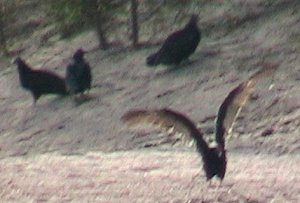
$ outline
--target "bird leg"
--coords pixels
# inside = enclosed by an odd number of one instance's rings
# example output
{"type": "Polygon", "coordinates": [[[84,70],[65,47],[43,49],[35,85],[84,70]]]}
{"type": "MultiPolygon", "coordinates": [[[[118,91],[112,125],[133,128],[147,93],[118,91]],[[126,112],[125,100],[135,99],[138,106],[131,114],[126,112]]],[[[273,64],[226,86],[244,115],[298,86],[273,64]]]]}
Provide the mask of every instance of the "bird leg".
{"type": "Polygon", "coordinates": [[[196,61],[191,60],[188,58],[181,63],[183,66],[187,66],[191,65],[196,61]]]}
{"type": "Polygon", "coordinates": [[[39,95],[33,92],[32,94],[33,98],[33,106],[35,106],[39,97],[41,97],[39,95]]]}
{"type": "Polygon", "coordinates": [[[214,181],[213,179],[215,178],[213,178],[207,181],[208,183],[208,187],[216,187],[214,188],[219,189],[221,187],[222,181],[223,180],[218,180],[220,181],[216,180],[214,181]]]}
{"type": "Polygon", "coordinates": [[[222,184],[222,180],[220,178],[218,186],[219,188],[222,184]]]}
{"type": "Polygon", "coordinates": [[[78,104],[76,105],[80,104],[80,99],[78,95],[74,94],[72,94],[72,97],[71,95],[73,102],[74,100],[75,104],[78,104]]]}
{"type": "Polygon", "coordinates": [[[220,179],[217,184],[216,190],[217,192],[220,188],[222,183],[222,180],[220,179]]]}
{"type": "Polygon", "coordinates": [[[208,181],[208,187],[211,187],[212,185],[212,180],[210,178],[208,181]]]}

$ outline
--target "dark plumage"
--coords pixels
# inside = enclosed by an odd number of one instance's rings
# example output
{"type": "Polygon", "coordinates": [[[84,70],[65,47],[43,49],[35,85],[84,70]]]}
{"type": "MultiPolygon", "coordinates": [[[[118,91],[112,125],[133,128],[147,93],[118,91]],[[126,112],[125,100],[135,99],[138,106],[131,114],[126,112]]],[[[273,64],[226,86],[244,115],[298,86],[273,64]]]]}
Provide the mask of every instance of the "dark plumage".
{"type": "Polygon", "coordinates": [[[130,125],[136,125],[142,123],[149,123],[159,127],[164,130],[172,129],[182,134],[185,140],[195,140],[197,151],[201,154],[203,162],[203,168],[205,172],[207,180],[209,180],[216,175],[221,181],[225,175],[227,162],[225,144],[225,135],[230,133],[235,120],[244,105],[253,91],[256,83],[262,78],[271,75],[275,69],[271,66],[261,70],[256,73],[246,81],[242,83],[232,90],[225,99],[219,109],[217,117],[215,138],[217,146],[215,147],[211,147],[206,143],[200,130],[198,130],[195,124],[186,116],[180,113],[170,109],[148,110],[133,110],[129,111],[122,116],[122,120],[126,122],[130,125]]]}
{"type": "Polygon", "coordinates": [[[178,65],[182,61],[188,58],[196,49],[198,45],[201,38],[201,33],[197,26],[198,17],[195,15],[193,15],[188,23],[184,28],[169,35],[165,41],[160,49],[155,53],[147,57],[146,61],[147,65],[152,66],[156,66],[160,64],[167,65],[178,65]]]}
{"type": "Polygon", "coordinates": [[[154,110],[134,110],[130,111],[123,115],[122,120],[132,125],[138,124],[142,122],[148,122],[152,124],[156,125],[163,129],[167,131],[169,129],[174,128],[174,130],[184,135],[183,139],[186,141],[190,141],[191,138],[196,141],[196,147],[198,152],[202,155],[202,159],[204,164],[203,167],[206,174],[207,180],[210,180],[213,176],[217,176],[221,179],[223,179],[225,174],[226,168],[226,155],[224,147],[210,148],[204,140],[201,132],[197,128],[195,124],[185,115],[171,109],[165,108],[164,109],[154,110]]]}
{"type": "Polygon", "coordinates": [[[80,93],[84,93],[85,90],[89,90],[91,87],[91,82],[92,78],[91,71],[89,64],[85,61],[84,57],[84,53],[85,53],[82,49],[78,49],[74,54],[72,60],[67,67],[66,74],[66,86],[69,93],[74,94],[80,93]]]}
{"type": "Polygon", "coordinates": [[[56,74],[46,70],[34,70],[29,67],[19,56],[18,58],[16,58],[14,62],[17,66],[18,68],[19,77],[21,85],[24,89],[26,89],[30,91],[33,97],[34,101],[35,104],[41,95],[46,94],[56,94],[63,95],[67,94],[65,83],[64,79],[56,74]]]}

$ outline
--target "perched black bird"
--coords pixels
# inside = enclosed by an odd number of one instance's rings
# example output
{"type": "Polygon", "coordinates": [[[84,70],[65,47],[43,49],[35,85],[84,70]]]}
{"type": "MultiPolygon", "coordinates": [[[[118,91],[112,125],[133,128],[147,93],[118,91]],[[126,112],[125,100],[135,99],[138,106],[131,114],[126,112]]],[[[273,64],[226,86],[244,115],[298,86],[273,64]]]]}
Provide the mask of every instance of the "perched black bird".
{"type": "Polygon", "coordinates": [[[89,64],[85,61],[84,57],[84,53],[85,53],[82,49],[78,49],[74,54],[72,60],[67,67],[66,74],[66,83],[67,91],[71,94],[76,94],[78,93],[83,94],[85,90],[89,90],[91,87],[91,82],[92,78],[91,71],[89,64]]]}
{"type": "Polygon", "coordinates": [[[167,38],[160,49],[155,53],[147,57],[146,61],[147,65],[152,66],[156,66],[160,64],[167,65],[178,65],[182,61],[188,58],[196,49],[198,45],[201,38],[201,33],[197,26],[198,19],[197,15],[192,15],[190,20],[186,26],[182,29],[171,34],[167,38]]]}
{"type": "Polygon", "coordinates": [[[193,139],[196,143],[197,151],[201,154],[203,162],[203,168],[205,172],[207,180],[209,180],[216,175],[222,181],[225,175],[227,162],[225,144],[225,135],[231,132],[234,122],[242,108],[245,104],[253,91],[256,83],[261,79],[272,74],[275,70],[273,66],[269,66],[256,73],[246,81],[242,83],[232,90],[225,99],[219,109],[217,117],[215,139],[217,146],[215,147],[211,147],[206,143],[200,130],[198,130],[195,124],[185,115],[167,108],[155,110],[131,110],[124,114],[121,119],[131,125],[135,125],[144,123],[148,123],[167,131],[171,129],[182,134],[184,139],[189,141],[193,139]]]}
{"type": "Polygon", "coordinates": [[[46,94],[53,94],[66,95],[67,93],[64,79],[61,77],[47,70],[34,70],[29,67],[24,60],[23,60],[19,57],[17,57],[14,61],[18,68],[19,77],[21,85],[24,89],[26,89],[30,91],[32,95],[34,100],[34,105],[41,95],[46,94]]]}

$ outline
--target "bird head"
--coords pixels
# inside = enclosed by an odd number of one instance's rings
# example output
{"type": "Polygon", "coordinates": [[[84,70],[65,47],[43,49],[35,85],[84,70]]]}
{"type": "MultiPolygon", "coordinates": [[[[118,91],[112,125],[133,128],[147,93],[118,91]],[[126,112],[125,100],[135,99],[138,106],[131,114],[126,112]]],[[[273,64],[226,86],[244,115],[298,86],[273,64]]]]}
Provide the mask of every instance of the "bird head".
{"type": "Polygon", "coordinates": [[[21,57],[17,57],[14,59],[12,59],[11,64],[13,64],[17,65],[23,63],[23,59],[22,61],[21,57]]]}
{"type": "Polygon", "coordinates": [[[198,15],[196,14],[192,14],[190,20],[190,24],[197,24],[197,23],[199,19],[198,15]]]}
{"type": "Polygon", "coordinates": [[[21,57],[18,57],[14,59],[10,62],[13,64],[17,66],[18,71],[27,72],[28,70],[32,70],[31,69],[21,57]]]}
{"type": "Polygon", "coordinates": [[[74,60],[81,60],[86,52],[81,48],[79,48],[74,54],[73,56],[74,60]]]}

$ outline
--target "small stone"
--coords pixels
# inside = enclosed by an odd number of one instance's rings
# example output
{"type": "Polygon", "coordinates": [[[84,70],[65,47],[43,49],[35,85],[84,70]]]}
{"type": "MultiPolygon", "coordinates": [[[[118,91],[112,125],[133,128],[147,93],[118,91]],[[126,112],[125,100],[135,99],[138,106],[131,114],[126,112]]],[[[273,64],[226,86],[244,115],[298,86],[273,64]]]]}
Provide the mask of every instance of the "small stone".
{"type": "Polygon", "coordinates": [[[272,134],[273,134],[274,130],[273,128],[269,128],[269,129],[264,130],[261,134],[262,137],[266,137],[272,134]]]}

